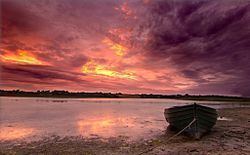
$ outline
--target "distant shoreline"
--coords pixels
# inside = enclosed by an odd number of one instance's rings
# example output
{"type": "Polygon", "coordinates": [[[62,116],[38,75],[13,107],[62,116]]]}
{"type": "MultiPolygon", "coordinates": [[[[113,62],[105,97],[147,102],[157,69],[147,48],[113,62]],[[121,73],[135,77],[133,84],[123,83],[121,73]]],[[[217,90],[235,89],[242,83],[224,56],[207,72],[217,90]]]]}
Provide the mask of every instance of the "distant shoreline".
{"type": "Polygon", "coordinates": [[[139,98],[144,99],[148,98],[155,99],[168,99],[187,100],[208,101],[213,101],[244,102],[250,102],[250,98],[246,97],[231,96],[211,95],[191,95],[187,94],[183,95],[179,94],[175,95],[171,95],[151,94],[130,94],[114,93],[110,93],[96,92],[92,93],[88,92],[76,92],[60,91],[54,90],[56,91],[41,91],[31,92],[16,90],[9,91],[7,90],[0,90],[0,97],[29,97],[36,97],[57,98],[139,98]]]}

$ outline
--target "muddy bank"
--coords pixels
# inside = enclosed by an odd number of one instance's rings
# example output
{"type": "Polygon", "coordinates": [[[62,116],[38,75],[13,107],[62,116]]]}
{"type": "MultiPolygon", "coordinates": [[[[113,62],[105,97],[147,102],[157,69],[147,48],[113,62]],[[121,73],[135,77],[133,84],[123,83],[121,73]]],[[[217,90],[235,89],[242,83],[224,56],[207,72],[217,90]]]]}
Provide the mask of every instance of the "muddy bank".
{"type": "Polygon", "coordinates": [[[82,137],[62,137],[54,136],[42,139],[42,140],[33,142],[15,141],[0,141],[0,154],[139,154],[143,151],[151,150],[144,154],[168,154],[172,155],[179,154],[230,154],[250,154],[250,108],[237,108],[233,109],[222,109],[218,111],[220,116],[232,119],[233,120],[219,120],[210,134],[205,136],[200,141],[192,140],[185,136],[179,136],[167,143],[168,138],[174,135],[174,133],[168,131],[164,134],[157,137],[151,140],[132,142],[128,142],[127,137],[122,137],[103,139],[98,138],[86,139],[82,137]],[[149,149],[152,147],[156,147],[152,150],[149,149]]]}

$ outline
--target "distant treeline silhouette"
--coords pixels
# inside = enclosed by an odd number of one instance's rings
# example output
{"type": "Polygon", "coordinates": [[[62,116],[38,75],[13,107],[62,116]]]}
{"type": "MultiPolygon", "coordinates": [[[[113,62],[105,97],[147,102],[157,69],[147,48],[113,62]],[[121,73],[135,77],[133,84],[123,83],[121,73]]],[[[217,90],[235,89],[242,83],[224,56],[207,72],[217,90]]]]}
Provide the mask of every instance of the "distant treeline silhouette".
{"type": "Polygon", "coordinates": [[[193,100],[197,100],[218,101],[235,101],[246,102],[250,102],[250,98],[234,96],[230,96],[212,95],[191,95],[187,94],[183,95],[179,94],[173,95],[151,94],[127,94],[117,93],[89,92],[72,92],[61,90],[52,90],[54,91],[46,90],[40,90],[33,92],[29,91],[13,90],[0,90],[0,96],[4,96],[23,97],[43,97],[64,98],[159,98],[172,99],[193,100]]]}

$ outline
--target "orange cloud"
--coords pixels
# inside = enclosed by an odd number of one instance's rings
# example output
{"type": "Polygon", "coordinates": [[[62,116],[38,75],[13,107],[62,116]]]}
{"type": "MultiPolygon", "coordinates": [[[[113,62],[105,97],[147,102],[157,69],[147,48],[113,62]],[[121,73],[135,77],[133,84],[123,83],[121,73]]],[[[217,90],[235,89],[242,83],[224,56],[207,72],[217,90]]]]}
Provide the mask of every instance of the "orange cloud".
{"type": "Polygon", "coordinates": [[[115,10],[121,11],[122,14],[123,12],[125,19],[129,19],[127,18],[131,17],[135,19],[137,18],[135,15],[133,11],[129,6],[127,2],[124,2],[124,3],[119,6],[121,7],[115,7],[115,10]]]}
{"type": "Polygon", "coordinates": [[[18,50],[16,54],[11,53],[3,54],[5,55],[0,55],[0,56],[3,61],[15,63],[22,64],[28,64],[43,65],[44,63],[36,58],[35,56],[27,51],[23,50],[18,50]]]}
{"type": "Polygon", "coordinates": [[[126,41],[125,42],[129,40],[131,38],[133,29],[131,28],[127,28],[129,27],[124,28],[118,27],[120,28],[113,28],[108,31],[108,33],[112,35],[113,36],[117,37],[118,38],[122,41],[126,41]]]}
{"type": "Polygon", "coordinates": [[[117,56],[121,56],[121,57],[125,55],[127,50],[127,48],[117,43],[115,43],[111,40],[107,38],[106,37],[103,41],[103,43],[104,43],[109,46],[110,49],[114,51],[117,56]]]}
{"type": "Polygon", "coordinates": [[[103,65],[97,64],[92,60],[88,62],[82,67],[82,72],[87,74],[96,75],[101,75],[111,77],[126,79],[134,79],[132,80],[136,79],[136,77],[133,72],[128,71],[124,71],[120,72],[113,69],[112,68],[114,67],[108,67],[103,65]]]}

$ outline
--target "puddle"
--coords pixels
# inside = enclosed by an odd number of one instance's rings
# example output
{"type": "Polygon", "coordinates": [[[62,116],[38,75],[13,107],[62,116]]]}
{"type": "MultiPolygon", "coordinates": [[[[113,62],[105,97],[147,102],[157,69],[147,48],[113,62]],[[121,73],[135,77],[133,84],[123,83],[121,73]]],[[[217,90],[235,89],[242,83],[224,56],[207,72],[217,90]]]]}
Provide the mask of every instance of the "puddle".
{"type": "Polygon", "coordinates": [[[222,121],[232,121],[233,119],[225,117],[218,117],[217,120],[222,121]]]}

